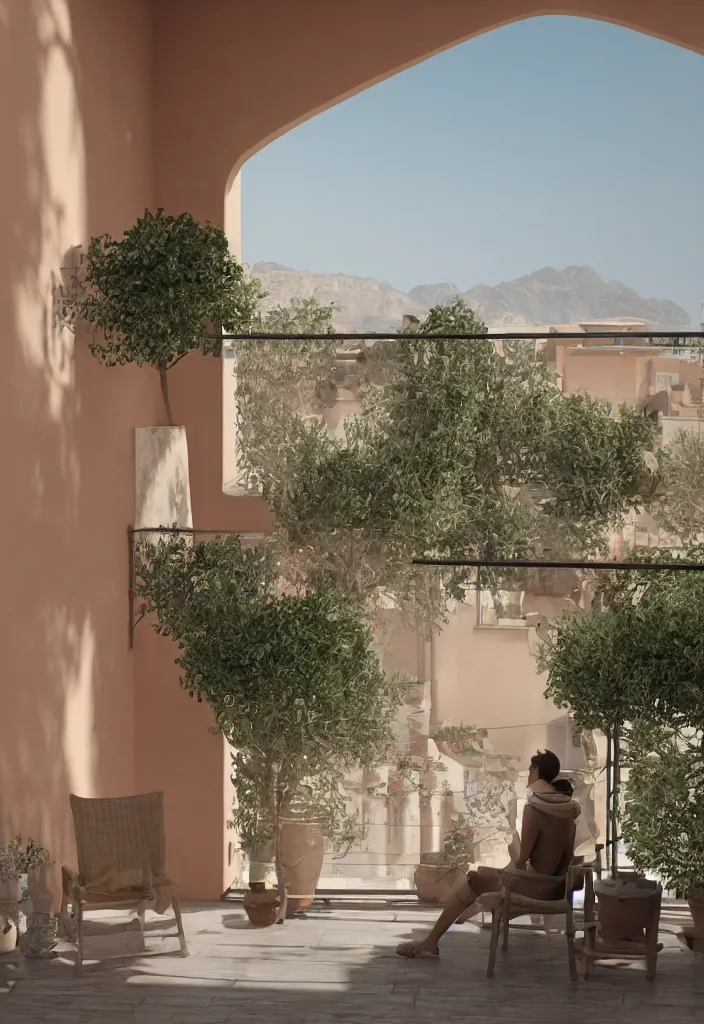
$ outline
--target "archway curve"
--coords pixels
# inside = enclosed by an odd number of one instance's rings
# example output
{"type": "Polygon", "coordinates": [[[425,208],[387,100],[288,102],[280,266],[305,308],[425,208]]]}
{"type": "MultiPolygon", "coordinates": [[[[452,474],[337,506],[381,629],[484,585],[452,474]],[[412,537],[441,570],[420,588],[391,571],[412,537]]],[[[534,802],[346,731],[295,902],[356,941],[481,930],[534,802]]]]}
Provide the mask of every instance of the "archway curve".
{"type": "Polygon", "coordinates": [[[704,54],[704,7],[685,0],[576,0],[437,0],[432,4],[402,0],[330,0],[264,0],[246,5],[227,0],[208,0],[208,4],[193,4],[191,0],[155,0],[156,75],[155,118],[158,141],[156,203],[170,209],[189,209],[194,215],[220,221],[223,216],[223,186],[233,184],[242,165],[259,150],[299,124],[382,81],[460,43],[510,23],[546,15],[574,16],[603,21],[644,33],[704,54]]]}

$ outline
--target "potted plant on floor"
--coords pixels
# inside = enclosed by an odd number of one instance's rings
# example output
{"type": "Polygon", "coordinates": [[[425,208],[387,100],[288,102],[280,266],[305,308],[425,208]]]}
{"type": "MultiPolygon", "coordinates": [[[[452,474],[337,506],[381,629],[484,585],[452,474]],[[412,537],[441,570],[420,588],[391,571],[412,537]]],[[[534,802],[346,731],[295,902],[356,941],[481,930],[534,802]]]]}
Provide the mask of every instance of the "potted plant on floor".
{"type": "Polygon", "coordinates": [[[455,886],[465,877],[474,858],[474,832],[460,817],[446,833],[441,851],[421,854],[420,863],[414,874],[414,883],[420,903],[434,906],[444,906],[455,886]]]}
{"type": "MultiPolygon", "coordinates": [[[[206,700],[213,709],[216,725],[232,747],[234,784],[237,796],[234,818],[253,843],[272,843],[278,887],[275,899],[277,921],[286,917],[286,899],[282,837],[284,824],[294,811],[304,785],[313,783],[318,806],[323,799],[333,806],[347,772],[358,767],[371,767],[388,752],[393,742],[392,723],[401,698],[398,682],[383,675],[373,643],[373,634],[354,603],[326,583],[300,592],[285,592],[269,550],[262,548],[243,549],[235,536],[193,545],[176,538],[145,547],[138,566],[137,587],[145,614],[154,613],[154,627],[160,634],[171,636],[179,646],[182,684],[194,698],[206,700]]],[[[266,902],[267,893],[262,889],[256,903],[266,902]]]]}
{"type": "Polygon", "coordinates": [[[704,755],[700,734],[678,732],[671,729],[641,727],[632,731],[628,748],[628,777],[622,830],[632,861],[638,870],[655,874],[662,880],[666,888],[683,894],[687,898],[694,925],[684,929],[683,938],[694,952],[704,953],[704,755]]]}
{"type": "MultiPolygon", "coordinates": [[[[549,674],[546,696],[573,711],[577,726],[617,735],[622,758],[629,775],[623,812],[614,800],[612,836],[621,828],[637,870],[660,874],[665,883],[675,882],[696,893],[701,883],[697,831],[683,844],[668,825],[699,829],[688,796],[701,792],[696,781],[702,771],[701,737],[704,726],[704,580],[699,572],[648,572],[647,561],[671,558],[671,551],[634,551],[630,558],[644,562],[642,570],[604,577],[597,590],[597,614],[571,614],[558,619],[544,639],[539,658],[549,674]]],[[[611,878],[598,887],[600,925],[615,939],[640,942],[647,911],[632,901],[652,899],[652,882],[611,878]]],[[[685,560],[701,562],[701,548],[682,550],[685,560]]]]}

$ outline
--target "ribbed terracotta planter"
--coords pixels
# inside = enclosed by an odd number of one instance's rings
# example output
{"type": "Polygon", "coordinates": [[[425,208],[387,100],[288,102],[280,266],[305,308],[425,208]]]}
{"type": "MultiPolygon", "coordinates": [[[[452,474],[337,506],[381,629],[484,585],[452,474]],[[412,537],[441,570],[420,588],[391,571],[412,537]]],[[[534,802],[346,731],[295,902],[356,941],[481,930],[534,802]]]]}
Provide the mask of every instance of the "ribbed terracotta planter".
{"type": "Polygon", "coordinates": [[[287,897],[287,917],[306,910],[313,903],[323,864],[324,852],[324,839],[321,822],[314,819],[297,820],[290,819],[283,822],[281,832],[281,862],[287,897]]]}

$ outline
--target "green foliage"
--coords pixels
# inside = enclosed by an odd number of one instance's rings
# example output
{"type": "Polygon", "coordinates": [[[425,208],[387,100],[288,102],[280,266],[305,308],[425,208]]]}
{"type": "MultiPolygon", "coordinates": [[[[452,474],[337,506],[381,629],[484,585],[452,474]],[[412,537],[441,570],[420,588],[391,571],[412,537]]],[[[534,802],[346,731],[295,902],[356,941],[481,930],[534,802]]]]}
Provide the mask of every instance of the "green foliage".
{"type": "MultiPolygon", "coordinates": [[[[540,667],[549,673],[546,695],[559,706],[572,708],[579,728],[609,730],[613,725],[641,721],[676,727],[704,725],[704,575],[698,572],[684,573],[647,572],[647,561],[673,557],[671,552],[652,550],[631,552],[630,559],[644,561],[643,572],[609,574],[601,583],[598,594],[599,602],[606,610],[596,614],[569,613],[557,619],[540,650],[540,667]]],[[[686,560],[701,560],[701,549],[689,549],[686,560]]]]}
{"type": "Polygon", "coordinates": [[[239,799],[234,817],[246,844],[260,843],[275,834],[274,822],[314,793],[322,816],[336,817],[340,808],[336,798],[346,771],[373,765],[392,746],[392,721],[400,699],[398,684],[384,676],[373,646],[373,635],[356,607],[331,587],[317,587],[302,593],[280,593],[275,588],[275,571],[270,552],[261,548],[243,549],[235,536],[193,545],[177,537],[145,548],[137,565],[136,593],[142,600],[142,613],[155,613],[154,629],[178,643],[182,683],[191,695],[210,704],[217,724],[233,748],[233,779],[239,799]]]}
{"type": "Polygon", "coordinates": [[[661,526],[678,537],[686,545],[691,545],[704,531],[704,451],[701,438],[682,432],[661,452],[661,485],[653,506],[653,514],[661,526]]]}
{"type": "Polygon", "coordinates": [[[224,230],[208,223],[202,225],[189,214],[172,217],[160,210],[148,211],[117,241],[107,233],[90,240],[85,261],[86,298],[80,305],[80,317],[103,332],[104,342],[91,344],[91,351],[104,365],[147,364],[164,371],[192,350],[199,350],[206,355],[220,356],[221,342],[208,325],[248,331],[255,320],[260,293],[259,283],[247,278],[241,265],[230,252],[224,230]]]}
{"type": "Polygon", "coordinates": [[[371,605],[389,594],[401,607],[419,600],[432,620],[443,618],[445,596],[461,599],[471,576],[468,570],[424,572],[410,565],[415,557],[510,559],[539,557],[547,542],[554,557],[603,548],[607,531],[638,503],[641,489],[649,480],[644,454],[654,446],[655,426],[639,412],[625,409],[613,420],[601,404],[583,395],[563,398],[551,373],[521,346],[506,344],[504,357],[491,340],[467,342],[433,340],[433,333],[485,333],[486,327],[461,300],[432,310],[421,327],[359,352],[361,412],[333,436],[320,418],[321,396],[335,383],[334,352],[331,344],[295,345],[278,353],[286,364],[283,388],[271,387],[265,378],[272,348],[244,348],[238,357],[239,457],[258,482],[274,514],[278,540],[293,579],[331,580],[356,599],[371,605]]]}
{"type": "Polygon", "coordinates": [[[324,406],[320,387],[335,377],[336,341],[305,338],[305,334],[331,334],[334,306],[322,306],[313,298],[291,300],[290,306],[278,306],[264,314],[259,313],[254,329],[258,333],[285,333],[302,335],[302,341],[246,339],[237,342],[238,448],[246,454],[240,483],[248,492],[257,493],[262,480],[285,477],[289,448],[288,432],[298,426],[302,415],[318,415],[324,406]]]}
{"type": "Polygon", "coordinates": [[[642,726],[631,731],[628,747],[628,774],[625,815],[622,824],[622,834],[629,848],[629,853],[637,869],[657,873],[669,889],[686,890],[704,887],[704,754],[700,740],[691,734],[687,737],[668,729],[642,726]]]}
{"type": "MultiPolygon", "coordinates": [[[[672,550],[636,550],[630,553],[629,560],[643,562],[643,570],[605,574],[598,585],[596,614],[567,614],[555,622],[540,651],[541,666],[549,672],[546,696],[573,711],[579,728],[607,730],[620,726],[623,758],[628,771],[625,812],[620,826],[636,868],[657,872],[670,887],[684,889],[702,885],[704,878],[704,751],[700,740],[704,726],[704,575],[698,572],[648,572],[647,562],[672,560],[672,550]]],[[[704,553],[699,546],[680,552],[688,562],[701,562],[704,553]]]]}

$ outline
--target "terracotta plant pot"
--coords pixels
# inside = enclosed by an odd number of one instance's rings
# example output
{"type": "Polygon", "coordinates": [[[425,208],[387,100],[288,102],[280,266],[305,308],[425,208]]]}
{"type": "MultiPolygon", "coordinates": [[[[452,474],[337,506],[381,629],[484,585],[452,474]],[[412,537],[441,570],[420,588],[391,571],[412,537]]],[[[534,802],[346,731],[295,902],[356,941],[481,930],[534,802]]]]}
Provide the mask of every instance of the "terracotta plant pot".
{"type": "Polygon", "coordinates": [[[414,874],[414,882],[419,901],[424,904],[432,906],[444,906],[448,899],[454,887],[462,881],[466,875],[468,869],[444,864],[420,864],[414,874]]]}
{"type": "Polygon", "coordinates": [[[268,927],[274,925],[277,919],[280,904],[277,890],[265,888],[264,883],[252,882],[249,890],[245,895],[243,903],[244,909],[250,922],[257,927],[268,927]]]}
{"type": "Polygon", "coordinates": [[[656,882],[640,879],[603,879],[594,881],[594,889],[598,902],[599,932],[605,943],[626,942],[645,943],[645,930],[652,912],[652,899],[659,886],[656,882]]]}
{"type": "Polygon", "coordinates": [[[309,908],[313,902],[323,865],[324,851],[324,838],[320,821],[313,819],[298,820],[289,819],[283,822],[281,832],[281,861],[287,896],[287,918],[309,908]]]}
{"type": "Polygon", "coordinates": [[[693,922],[693,928],[691,934],[704,940],[704,890],[695,888],[691,888],[688,893],[688,902],[693,922]]]}

